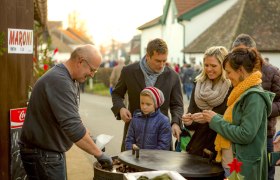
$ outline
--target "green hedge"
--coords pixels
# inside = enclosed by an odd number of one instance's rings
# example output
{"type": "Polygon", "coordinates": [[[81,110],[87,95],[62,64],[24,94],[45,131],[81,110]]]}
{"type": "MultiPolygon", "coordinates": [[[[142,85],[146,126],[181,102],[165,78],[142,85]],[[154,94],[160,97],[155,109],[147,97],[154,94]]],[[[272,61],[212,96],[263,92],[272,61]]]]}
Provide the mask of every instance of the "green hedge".
{"type": "Polygon", "coordinates": [[[110,96],[110,94],[109,87],[107,87],[102,83],[94,83],[93,85],[93,89],[90,89],[88,85],[85,88],[85,92],[89,93],[94,94],[105,96],[110,96]]]}
{"type": "Polygon", "coordinates": [[[93,89],[90,89],[89,86],[89,82],[87,82],[85,88],[85,92],[95,94],[107,96],[110,96],[110,93],[109,88],[110,84],[109,80],[112,70],[112,68],[99,68],[97,73],[95,75],[93,79],[93,89]]]}
{"type": "Polygon", "coordinates": [[[102,83],[107,87],[109,88],[110,84],[110,81],[109,81],[112,70],[112,68],[99,68],[97,73],[95,74],[94,78],[94,82],[97,83],[102,83]]]}

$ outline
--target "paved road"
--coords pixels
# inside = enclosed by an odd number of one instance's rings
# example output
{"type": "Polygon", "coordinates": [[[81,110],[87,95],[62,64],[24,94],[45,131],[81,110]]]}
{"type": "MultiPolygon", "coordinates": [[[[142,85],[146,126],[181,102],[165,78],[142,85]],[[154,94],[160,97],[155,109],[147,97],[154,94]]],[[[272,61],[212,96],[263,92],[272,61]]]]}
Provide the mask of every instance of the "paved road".
{"type": "Polygon", "coordinates": [[[107,134],[113,136],[114,136],[110,143],[106,146],[106,153],[112,156],[116,156],[120,153],[121,141],[123,133],[123,125],[124,125],[123,121],[120,121],[116,120],[111,110],[112,104],[111,98],[110,97],[106,97],[87,94],[81,94],[80,114],[84,123],[91,133],[95,137],[100,134],[107,134]]]}
{"type": "MultiPolygon", "coordinates": [[[[110,97],[105,97],[87,94],[81,94],[80,113],[83,122],[88,129],[91,133],[91,135],[95,137],[100,134],[106,134],[114,136],[111,142],[105,146],[107,155],[113,156],[117,156],[120,152],[121,143],[123,128],[123,122],[115,119],[110,109],[112,105],[110,97]]],[[[94,157],[86,153],[74,145],[66,154],[67,168],[68,180],[75,180],[77,179],[82,180],[91,180],[94,175],[93,168],[93,164],[96,160],[94,157]]]]}
{"type": "MultiPolygon", "coordinates": [[[[106,97],[87,94],[81,94],[80,114],[86,127],[90,130],[93,136],[101,134],[106,134],[114,136],[112,140],[106,147],[106,153],[112,156],[116,156],[120,153],[120,149],[123,129],[123,121],[116,121],[111,110],[112,103],[110,97],[106,97]]],[[[276,173],[275,180],[280,180],[280,167],[276,167],[276,173]]],[[[277,129],[280,130],[280,120],[278,120],[277,129]]],[[[184,100],[185,104],[188,101],[184,100]]],[[[89,158],[93,158],[90,155],[89,158]]]]}

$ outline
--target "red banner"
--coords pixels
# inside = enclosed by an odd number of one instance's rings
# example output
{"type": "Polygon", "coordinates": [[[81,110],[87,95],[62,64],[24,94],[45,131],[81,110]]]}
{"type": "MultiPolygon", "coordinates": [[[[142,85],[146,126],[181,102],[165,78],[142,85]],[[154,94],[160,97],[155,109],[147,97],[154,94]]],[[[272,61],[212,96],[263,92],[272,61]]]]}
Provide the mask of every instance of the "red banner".
{"type": "Polygon", "coordinates": [[[11,129],[14,129],[21,128],[24,122],[25,117],[27,108],[26,107],[24,108],[10,109],[10,125],[11,129]]]}

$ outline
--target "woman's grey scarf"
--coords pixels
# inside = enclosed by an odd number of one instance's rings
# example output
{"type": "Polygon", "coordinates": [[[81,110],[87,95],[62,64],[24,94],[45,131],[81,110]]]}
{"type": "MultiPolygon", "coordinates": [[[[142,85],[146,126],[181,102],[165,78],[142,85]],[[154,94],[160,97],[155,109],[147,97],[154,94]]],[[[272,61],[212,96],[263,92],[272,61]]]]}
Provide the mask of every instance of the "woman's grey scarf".
{"type": "Polygon", "coordinates": [[[230,87],[230,84],[225,80],[220,79],[216,84],[213,84],[213,81],[207,78],[206,80],[202,82],[200,81],[197,82],[195,90],[195,101],[198,107],[203,110],[211,110],[215,107],[223,103],[225,99],[227,94],[230,87]]]}
{"type": "Polygon", "coordinates": [[[161,72],[157,73],[156,73],[149,68],[147,63],[146,60],[146,56],[142,58],[139,64],[140,64],[140,67],[144,75],[145,81],[145,83],[146,87],[153,86],[154,86],[156,82],[159,75],[161,75],[164,70],[164,67],[161,72]]]}

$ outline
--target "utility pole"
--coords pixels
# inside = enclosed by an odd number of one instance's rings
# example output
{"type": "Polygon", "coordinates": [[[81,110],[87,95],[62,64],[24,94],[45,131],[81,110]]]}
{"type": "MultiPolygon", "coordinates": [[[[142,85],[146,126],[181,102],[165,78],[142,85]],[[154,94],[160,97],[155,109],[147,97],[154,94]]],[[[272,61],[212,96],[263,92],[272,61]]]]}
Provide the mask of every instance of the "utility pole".
{"type": "Polygon", "coordinates": [[[19,165],[20,159],[17,142],[20,134],[17,128],[13,129],[13,124],[10,120],[13,118],[10,114],[12,109],[20,108],[14,111],[19,122],[14,124],[22,124],[25,115],[21,108],[26,108],[28,99],[28,92],[32,83],[33,57],[33,35],[34,13],[34,4],[33,0],[17,1],[19,0],[10,0],[8,1],[1,1],[0,12],[0,34],[3,34],[0,46],[0,65],[1,63],[0,80],[1,83],[0,90],[0,150],[1,154],[0,159],[0,179],[7,180],[20,179],[24,179],[25,175],[24,170],[21,170],[19,165]]]}

